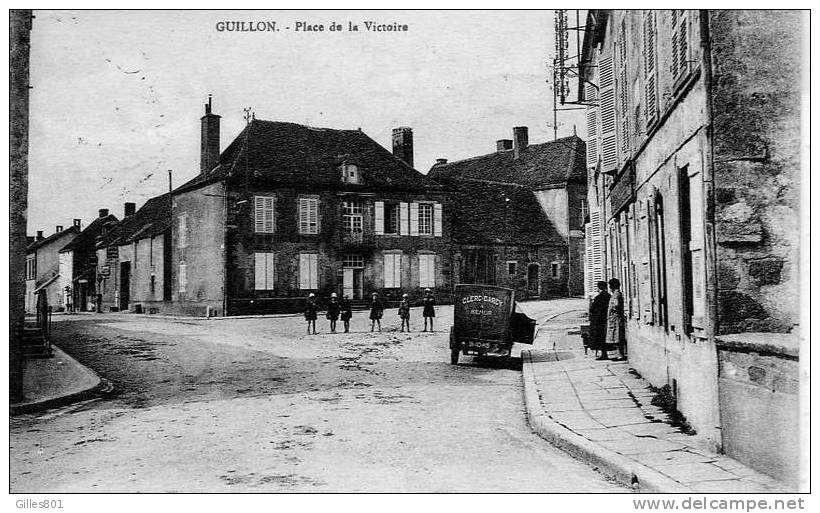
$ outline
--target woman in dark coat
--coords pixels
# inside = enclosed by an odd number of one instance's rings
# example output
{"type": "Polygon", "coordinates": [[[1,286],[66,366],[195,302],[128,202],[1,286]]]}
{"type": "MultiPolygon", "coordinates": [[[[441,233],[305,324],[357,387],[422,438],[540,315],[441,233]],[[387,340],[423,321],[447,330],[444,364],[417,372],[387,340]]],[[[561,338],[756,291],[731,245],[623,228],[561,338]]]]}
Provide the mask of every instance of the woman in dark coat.
{"type": "Polygon", "coordinates": [[[315,295],[314,293],[310,293],[306,302],[305,310],[304,315],[308,323],[308,334],[312,333],[311,332],[311,324],[313,328],[313,334],[316,334],[316,323],[318,307],[316,303],[315,295]]]}
{"type": "Polygon", "coordinates": [[[429,288],[425,290],[425,296],[422,301],[423,307],[424,327],[423,331],[427,331],[428,320],[429,321],[430,329],[431,333],[433,330],[433,320],[435,317],[435,306],[436,302],[431,290],[429,288]]]}
{"type": "Polygon", "coordinates": [[[348,295],[344,295],[340,303],[340,307],[341,319],[344,324],[344,332],[347,333],[349,332],[350,320],[352,316],[352,304],[350,300],[348,295]]]}
{"type": "Polygon", "coordinates": [[[607,283],[604,281],[598,281],[597,286],[599,293],[592,301],[589,312],[589,320],[590,326],[589,330],[590,344],[593,350],[602,352],[598,360],[608,360],[606,344],[607,318],[607,312],[610,296],[607,290],[607,283]]]}
{"type": "Polygon", "coordinates": [[[401,332],[404,332],[405,324],[407,328],[407,332],[410,332],[410,326],[409,322],[410,316],[410,305],[408,297],[408,294],[403,294],[402,299],[399,306],[398,313],[400,317],[401,321],[401,332]]]}
{"type": "Polygon", "coordinates": [[[383,314],[384,307],[382,302],[379,298],[378,293],[374,292],[371,297],[371,307],[370,311],[371,327],[371,332],[374,331],[375,326],[378,324],[378,331],[381,332],[380,319],[382,318],[383,314]]]}
{"type": "Polygon", "coordinates": [[[331,333],[336,333],[336,324],[339,317],[340,311],[340,305],[338,301],[338,296],[334,291],[331,296],[327,309],[326,317],[330,321],[330,325],[331,333]]]}

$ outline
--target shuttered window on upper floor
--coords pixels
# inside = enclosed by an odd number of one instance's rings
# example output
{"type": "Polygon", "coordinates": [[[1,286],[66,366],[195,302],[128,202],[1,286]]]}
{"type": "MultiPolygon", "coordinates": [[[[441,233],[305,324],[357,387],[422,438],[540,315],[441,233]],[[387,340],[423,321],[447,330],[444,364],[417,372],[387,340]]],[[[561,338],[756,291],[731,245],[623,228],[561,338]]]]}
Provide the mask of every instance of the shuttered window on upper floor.
{"type": "Polygon", "coordinates": [[[613,60],[611,52],[606,52],[599,61],[600,115],[601,119],[600,126],[600,144],[602,173],[612,173],[618,170],[618,160],[616,126],[615,82],[613,60]]]}
{"type": "Polygon", "coordinates": [[[617,72],[618,73],[616,85],[618,102],[618,140],[619,144],[620,160],[623,164],[629,157],[630,143],[628,94],[629,88],[627,73],[627,51],[626,20],[622,20],[618,33],[616,46],[617,72]]]}
{"type": "Polygon", "coordinates": [[[687,75],[689,70],[688,18],[687,11],[676,9],[671,11],[672,41],[672,50],[670,70],[676,86],[681,79],[687,75]]]}
{"type": "Polygon", "coordinates": [[[257,233],[274,233],[275,229],[275,197],[271,196],[254,196],[254,231],[257,233]]]}
{"type": "Polygon", "coordinates": [[[643,45],[644,69],[645,111],[647,126],[648,129],[657,119],[658,108],[657,95],[657,61],[656,38],[656,16],[655,12],[650,10],[645,13],[643,20],[643,45]]]}
{"type": "Polygon", "coordinates": [[[598,161],[598,115],[599,111],[598,104],[598,91],[596,85],[589,83],[585,83],[586,92],[585,97],[588,104],[586,113],[587,117],[587,139],[586,148],[587,152],[586,157],[587,167],[592,168],[597,167],[598,161]]]}

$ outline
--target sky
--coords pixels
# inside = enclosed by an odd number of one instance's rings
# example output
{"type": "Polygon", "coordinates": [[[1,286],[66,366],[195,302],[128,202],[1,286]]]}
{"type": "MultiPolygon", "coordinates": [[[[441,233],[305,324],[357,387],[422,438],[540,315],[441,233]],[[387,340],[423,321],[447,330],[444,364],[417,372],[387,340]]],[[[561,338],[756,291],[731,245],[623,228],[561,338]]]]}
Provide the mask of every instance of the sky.
{"type": "MultiPolygon", "coordinates": [[[[511,139],[513,126],[528,126],[531,144],[552,140],[552,92],[547,82],[553,50],[552,11],[35,11],[31,53],[29,234],[41,229],[47,234],[79,217],[86,227],[103,207],[121,218],[124,202],[142,203],[168,190],[168,170],[172,170],[174,187],[199,173],[200,121],[208,95],[213,95],[213,111],[221,116],[221,149],[225,149],[245,125],[243,108],[251,107],[257,119],[294,122],[319,127],[361,130],[390,150],[392,127],[409,126],[414,130],[415,167],[425,174],[438,158],[456,160],[493,152],[498,139],[511,139]],[[216,27],[219,21],[276,22],[278,32],[219,32],[216,27]],[[363,25],[365,21],[406,24],[408,32],[368,32],[363,25]],[[325,25],[325,32],[295,32],[296,22],[325,25]],[[330,22],[358,24],[360,31],[329,32],[330,22]]],[[[584,132],[578,112],[559,115],[559,137],[584,132]]]]}

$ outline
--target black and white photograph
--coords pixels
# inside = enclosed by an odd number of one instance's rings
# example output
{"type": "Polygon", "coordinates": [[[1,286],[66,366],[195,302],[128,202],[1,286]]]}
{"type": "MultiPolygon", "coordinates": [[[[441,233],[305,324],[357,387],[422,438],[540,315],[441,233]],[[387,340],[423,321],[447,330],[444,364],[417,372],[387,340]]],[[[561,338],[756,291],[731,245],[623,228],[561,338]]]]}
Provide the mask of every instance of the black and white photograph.
{"type": "Polygon", "coordinates": [[[499,9],[491,10],[192,10],[9,10],[9,500],[15,510],[66,509],[121,495],[263,494],[263,504],[276,505],[274,494],[568,494],[614,510],[810,509],[809,236],[809,10],[673,9],[499,9]]]}

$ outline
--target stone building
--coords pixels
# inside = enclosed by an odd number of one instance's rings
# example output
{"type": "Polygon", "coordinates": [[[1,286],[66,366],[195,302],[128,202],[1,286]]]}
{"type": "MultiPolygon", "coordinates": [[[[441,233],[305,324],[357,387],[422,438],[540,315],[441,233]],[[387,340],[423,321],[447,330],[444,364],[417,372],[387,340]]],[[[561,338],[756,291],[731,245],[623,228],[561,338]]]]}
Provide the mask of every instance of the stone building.
{"type": "Polygon", "coordinates": [[[80,219],[75,219],[73,225],[65,230],[61,225],[56,226],[55,233],[45,238],[42,231],[38,231],[34,241],[28,245],[26,253],[26,284],[25,307],[27,313],[34,314],[37,305],[36,294],[44,291],[48,304],[55,311],[63,311],[66,306],[66,297],[61,286],[60,275],[60,250],[80,234],[80,219]]]}
{"type": "Polygon", "coordinates": [[[93,309],[96,296],[96,275],[97,263],[96,244],[98,239],[118,223],[116,216],[107,214],[106,209],[100,211],[105,214],[91,222],[85,229],[81,228],[79,218],[74,221],[80,232],[76,237],[59,251],[59,287],[63,295],[63,301],[68,311],[88,311],[93,309]]]}
{"type": "Polygon", "coordinates": [[[513,140],[499,140],[493,153],[453,162],[440,159],[431,169],[427,176],[444,185],[448,196],[447,211],[453,230],[453,242],[455,246],[454,275],[458,282],[492,284],[516,289],[518,297],[550,298],[581,295],[583,291],[584,250],[583,221],[586,215],[586,191],[585,144],[577,135],[541,144],[528,144],[528,127],[515,127],[513,140]]]}
{"type": "Polygon", "coordinates": [[[802,14],[796,11],[595,10],[588,13],[583,44],[579,90],[588,107],[589,222],[586,229],[588,248],[587,287],[596,279],[616,277],[622,281],[628,319],[627,333],[630,365],[657,386],[668,385],[680,411],[702,438],[754,467],[787,481],[796,482],[799,464],[797,331],[799,326],[799,229],[801,68],[802,14]]]}
{"type": "Polygon", "coordinates": [[[389,299],[406,292],[418,298],[426,287],[448,296],[451,284],[450,230],[443,214],[441,187],[412,168],[412,130],[403,126],[393,131],[393,154],[359,130],[340,130],[253,119],[220,155],[219,148],[219,117],[211,112],[210,101],[202,118],[202,153],[200,174],[173,192],[172,310],[191,315],[228,315],[299,310],[309,292],[325,298],[334,292],[349,295],[355,301],[365,300],[375,290],[389,299]]]}
{"type": "MultiPolygon", "coordinates": [[[[96,288],[100,303],[100,311],[128,311],[154,313],[165,311],[170,300],[170,192],[150,199],[137,211],[134,203],[125,203],[123,219],[99,238],[96,245],[96,288]]],[[[100,211],[101,216],[108,211],[100,211]]]]}

